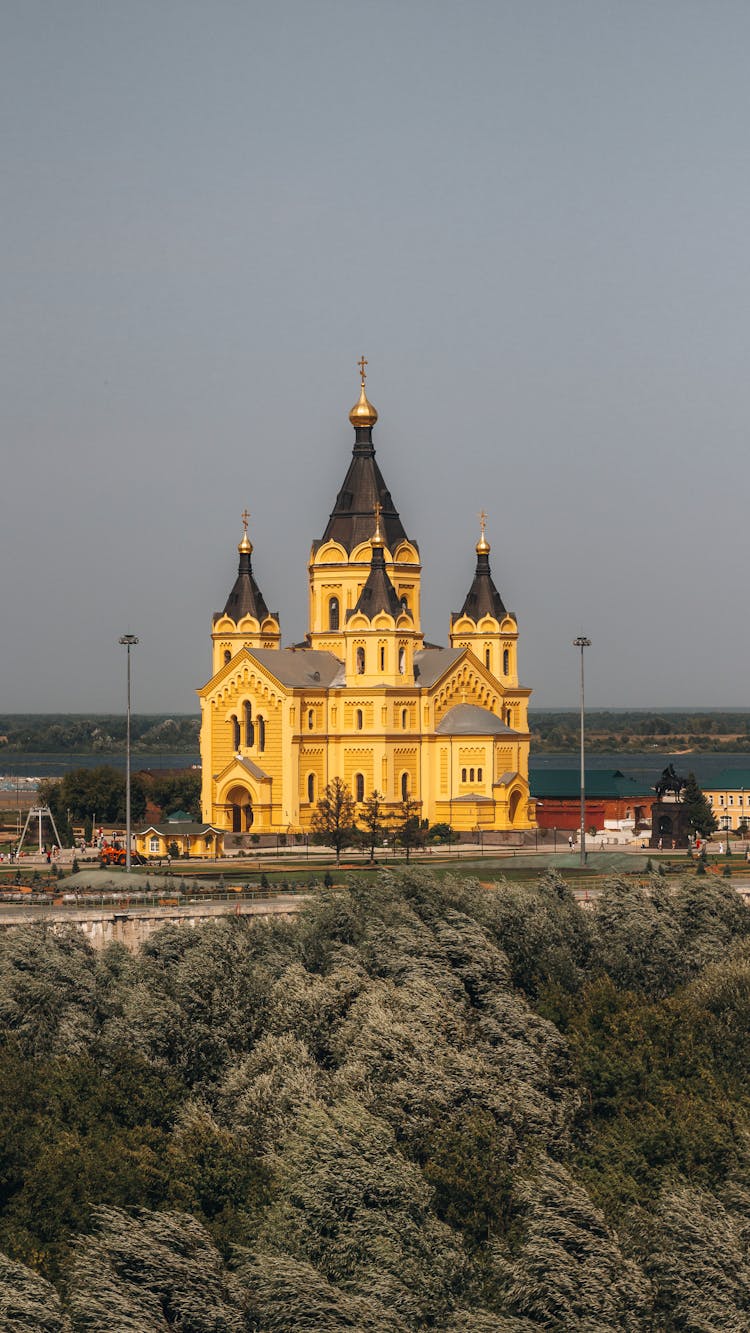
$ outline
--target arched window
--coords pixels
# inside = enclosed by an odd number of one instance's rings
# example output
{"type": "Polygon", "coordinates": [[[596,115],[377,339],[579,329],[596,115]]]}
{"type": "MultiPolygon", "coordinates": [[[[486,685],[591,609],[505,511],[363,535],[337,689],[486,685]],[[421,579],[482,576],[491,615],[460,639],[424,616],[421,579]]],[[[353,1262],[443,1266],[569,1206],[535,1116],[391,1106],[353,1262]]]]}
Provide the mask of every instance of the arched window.
{"type": "Polygon", "coordinates": [[[225,648],[223,656],[224,660],[224,664],[230,663],[231,658],[231,651],[225,648]]]}
{"type": "Polygon", "coordinates": [[[399,674],[405,674],[406,668],[406,650],[404,646],[399,647],[399,674]]]}
{"type": "Polygon", "coordinates": [[[481,767],[477,769],[477,780],[478,782],[482,782],[483,778],[483,771],[481,767]]]}
{"type": "Polygon", "coordinates": [[[491,661],[491,651],[489,647],[485,647],[485,665],[487,669],[490,669],[491,661]]]}
{"type": "Polygon", "coordinates": [[[356,648],[356,668],[357,674],[364,674],[365,670],[365,648],[361,645],[356,648]]]}
{"type": "Polygon", "coordinates": [[[406,708],[402,709],[401,718],[402,729],[406,729],[407,727],[408,714],[406,708]]]}
{"type": "Polygon", "coordinates": [[[337,631],[339,628],[339,599],[335,595],[329,598],[328,609],[329,631],[337,631]]]}
{"type": "Polygon", "coordinates": [[[266,735],[265,721],[263,717],[259,715],[257,719],[258,735],[258,747],[260,752],[265,751],[266,735]]]}
{"type": "Polygon", "coordinates": [[[245,745],[250,748],[254,743],[254,728],[252,720],[252,707],[249,701],[245,701],[243,705],[244,724],[245,734],[245,745]]]}
{"type": "Polygon", "coordinates": [[[315,774],[309,773],[307,779],[307,799],[309,803],[313,803],[315,798],[315,774]]]}
{"type": "Polygon", "coordinates": [[[467,779],[467,769],[462,767],[461,774],[461,779],[462,783],[465,783],[467,779]]]}
{"type": "Polygon", "coordinates": [[[505,722],[506,720],[506,725],[510,727],[511,723],[511,711],[508,707],[506,710],[505,722]]]}
{"type": "Polygon", "coordinates": [[[472,784],[474,781],[474,768],[470,768],[469,773],[469,780],[472,784]]]}
{"type": "Polygon", "coordinates": [[[409,786],[408,775],[405,771],[401,776],[401,797],[405,802],[409,795],[409,786]]]}
{"type": "Polygon", "coordinates": [[[509,650],[506,648],[503,653],[503,672],[506,677],[509,673],[509,650]]]}
{"type": "Polygon", "coordinates": [[[403,612],[408,612],[408,599],[405,594],[400,597],[400,604],[403,612]]]}
{"type": "Polygon", "coordinates": [[[380,669],[382,672],[385,668],[385,646],[381,644],[380,649],[380,669]]]}
{"type": "Polygon", "coordinates": [[[364,775],[358,772],[355,776],[355,798],[358,802],[362,802],[364,799],[364,775]]]}
{"type": "Polygon", "coordinates": [[[356,727],[359,731],[363,729],[363,713],[362,709],[356,709],[356,727]]]}
{"type": "Polygon", "coordinates": [[[230,719],[233,730],[233,748],[236,753],[239,750],[241,742],[241,735],[240,722],[236,715],[233,715],[230,719]]]}
{"type": "Polygon", "coordinates": [[[307,719],[308,729],[313,731],[314,723],[314,711],[311,709],[308,710],[307,719]]]}

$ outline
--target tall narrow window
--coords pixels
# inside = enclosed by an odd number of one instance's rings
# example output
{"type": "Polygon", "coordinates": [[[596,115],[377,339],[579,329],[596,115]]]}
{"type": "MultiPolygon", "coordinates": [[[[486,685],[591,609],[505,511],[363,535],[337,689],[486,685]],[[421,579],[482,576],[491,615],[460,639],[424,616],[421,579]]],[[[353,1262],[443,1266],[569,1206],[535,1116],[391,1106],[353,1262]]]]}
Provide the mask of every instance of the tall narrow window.
{"type": "Polygon", "coordinates": [[[401,797],[405,802],[409,795],[409,787],[408,774],[404,772],[401,777],[401,797]]]}
{"type": "Polygon", "coordinates": [[[503,672],[506,677],[509,673],[509,650],[506,648],[503,653],[503,672]]]}
{"type": "Polygon", "coordinates": [[[408,716],[407,709],[403,708],[401,716],[402,729],[407,729],[408,716]]]}
{"type": "Polygon", "coordinates": [[[258,716],[257,722],[258,732],[258,747],[260,752],[265,751],[266,735],[266,730],[265,721],[262,716],[258,716]]]}
{"type": "Polygon", "coordinates": [[[308,712],[307,717],[308,729],[313,731],[314,723],[314,713],[311,708],[308,712]]]}
{"type": "Polygon", "coordinates": [[[405,674],[406,668],[406,649],[402,645],[399,649],[399,674],[405,674]]]}
{"type": "Polygon", "coordinates": [[[245,736],[245,743],[246,747],[252,747],[254,743],[254,728],[252,720],[252,707],[249,701],[245,701],[243,705],[244,724],[245,736]]]}
{"type": "Polygon", "coordinates": [[[380,647],[380,669],[382,672],[385,668],[385,648],[382,644],[380,647]]]}
{"type": "Polygon", "coordinates": [[[224,649],[224,664],[228,664],[231,659],[231,651],[228,649],[224,649]]]}
{"type": "Polygon", "coordinates": [[[467,769],[462,767],[461,774],[461,780],[464,784],[467,779],[467,769]]]}
{"type": "Polygon", "coordinates": [[[511,710],[506,708],[506,716],[505,718],[507,727],[510,727],[511,723],[511,710]]]}
{"type": "Polygon", "coordinates": [[[362,709],[356,709],[356,727],[359,731],[363,729],[363,713],[362,709]]]}
{"type": "Polygon", "coordinates": [[[329,630],[336,631],[339,629],[339,599],[335,595],[329,598],[328,608],[329,630]]]}
{"type": "Polygon", "coordinates": [[[365,670],[365,648],[361,645],[356,648],[356,668],[357,674],[364,674],[365,670]]]}
{"type": "Polygon", "coordinates": [[[485,665],[487,669],[490,669],[491,661],[491,652],[489,647],[485,647],[485,665]]]}
{"type": "Polygon", "coordinates": [[[359,802],[364,801],[364,775],[358,772],[355,776],[355,799],[359,802]]]}
{"type": "Polygon", "coordinates": [[[309,803],[313,803],[315,798],[315,775],[311,772],[307,778],[307,798],[309,803]]]}
{"type": "Polygon", "coordinates": [[[241,744],[241,733],[240,722],[236,715],[233,715],[230,720],[233,728],[233,748],[236,753],[239,749],[241,744]]]}
{"type": "Polygon", "coordinates": [[[483,778],[483,771],[481,767],[477,769],[477,780],[478,782],[482,782],[483,778]]]}

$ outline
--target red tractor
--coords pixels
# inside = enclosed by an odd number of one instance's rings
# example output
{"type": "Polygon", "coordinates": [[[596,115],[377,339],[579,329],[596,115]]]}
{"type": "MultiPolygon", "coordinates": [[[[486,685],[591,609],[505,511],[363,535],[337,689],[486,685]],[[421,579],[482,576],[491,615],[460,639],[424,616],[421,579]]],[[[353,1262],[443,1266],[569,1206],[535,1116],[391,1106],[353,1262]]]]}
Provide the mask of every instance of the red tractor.
{"type": "Polygon", "coordinates": [[[122,866],[126,865],[126,850],[115,845],[104,844],[100,850],[99,862],[102,867],[115,865],[122,866]]]}

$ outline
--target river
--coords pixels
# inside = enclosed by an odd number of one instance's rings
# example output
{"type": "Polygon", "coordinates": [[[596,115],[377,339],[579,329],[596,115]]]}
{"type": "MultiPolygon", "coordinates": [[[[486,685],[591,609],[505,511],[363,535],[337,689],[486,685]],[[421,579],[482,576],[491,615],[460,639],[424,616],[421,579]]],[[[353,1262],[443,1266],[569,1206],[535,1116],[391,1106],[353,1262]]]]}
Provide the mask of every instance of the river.
{"type": "MultiPolygon", "coordinates": [[[[692,771],[700,785],[706,787],[724,769],[750,769],[750,754],[701,752],[674,754],[653,751],[586,754],[586,770],[618,770],[652,785],[671,762],[681,777],[692,771]]],[[[27,779],[62,775],[74,768],[108,766],[125,769],[125,754],[89,753],[20,753],[0,756],[0,783],[7,788],[16,778],[27,779]]],[[[199,754],[172,753],[152,754],[132,753],[131,770],[175,768],[184,769],[200,766],[199,754]]],[[[579,752],[533,754],[532,750],[530,761],[530,775],[552,769],[578,769],[580,761],[579,752]]]]}

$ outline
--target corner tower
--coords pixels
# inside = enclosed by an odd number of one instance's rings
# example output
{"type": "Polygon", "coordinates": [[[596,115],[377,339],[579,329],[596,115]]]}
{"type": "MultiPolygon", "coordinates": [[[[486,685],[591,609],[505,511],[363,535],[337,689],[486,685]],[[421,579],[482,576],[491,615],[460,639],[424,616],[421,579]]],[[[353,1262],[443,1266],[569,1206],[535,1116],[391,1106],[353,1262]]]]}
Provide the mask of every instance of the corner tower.
{"type": "MultiPolygon", "coordinates": [[[[481,534],[476,546],[477,561],[473,581],[460,611],[452,614],[450,625],[450,641],[453,648],[470,648],[481,663],[507,689],[518,690],[517,652],[518,626],[515,617],[507,611],[493,580],[490,568],[489,556],[491,548],[486,538],[486,515],[483,510],[480,515],[481,534]]],[[[514,719],[514,725],[522,719],[514,719]]]]}
{"type": "Polygon", "coordinates": [[[212,661],[214,674],[242,648],[279,648],[281,635],[278,612],[269,612],[262,593],[254,577],[251,560],[253,547],[247,532],[249,514],[246,509],[242,514],[243,536],[238,545],[239,559],[238,573],[223,610],[214,614],[212,628],[212,661]]]}
{"type": "Polygon", "coordinates": [[[401,607],[410,614],[413,627],[418,631],[420,622],[421,569],[418,545],[408,538],[376,460],[371,432],[379,416],[366,394],[366,361],[363,356],[359,362],[361,387],[359,400],[348,414],[355,436],[352,458],[322,538],[312,544],[309,566],[309,641],[312,648],[329,650],[343,659],[345,655],[344,628],[359,599],[370,573],[373,549],[372,544],[373,514],[379,505],[384,565],[401,607]]]}

